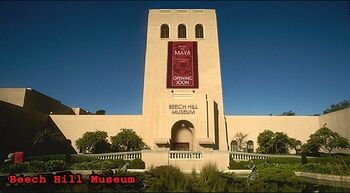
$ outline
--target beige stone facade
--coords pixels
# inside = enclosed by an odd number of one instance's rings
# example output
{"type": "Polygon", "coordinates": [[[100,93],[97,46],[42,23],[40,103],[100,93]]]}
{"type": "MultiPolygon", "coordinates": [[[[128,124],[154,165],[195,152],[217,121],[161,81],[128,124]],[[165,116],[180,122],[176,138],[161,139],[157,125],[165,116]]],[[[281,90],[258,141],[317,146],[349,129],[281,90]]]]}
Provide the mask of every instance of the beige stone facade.
{"type": "MultiPolygon", "coordinates": [[[[265,129],[287,133],[291,137],[297,138],[302,142],[306,142],[310,135],[325,124],[346,138],[350,139],[350,109],[346,109],[325,115],[317,116],[252,116],[224,115],[224,106],[222,92],[217,25],[215,10],[208,9],[202,10],[175,10],[150,10],[148,15],[147,38],[145,64],[142,115],[89,115],[86,111],[76,108],[67,113],[50,113],[50,117],[55,125],[61,130],[64,135],[74,143],[84,132],[99,130],[107,131],[110,136],[116,135],[121,128],[133,128],[155,152],[145,153],[146,159],[165,154],[157,153],[169,150],[179,150],[208,151],[206,159],[213,162],[221,156],[227,156],[223,151],[231,150],[230,146],[236,133],[241,132],[248,135],[247,139],[252,141],[251,147],[253,152],[257,147],[257,135],[265,129]],[[169,87],[166,81],[173,81],[177,78],[169,72],[169,56],[175,57],[179,52],[170,53],[170,42],[181,43],[188,42],[192,46],[190,51],[196,52],[197,68],[192,66],[189,70],[180,65],[192,64],[190,57],[185,56],[175,61],[172,67],[186,70],[178,72],[184,74],[199,70],[197,76],[194,72],[189,80],[198,79],[198,86],[169,87]],[[185,37],[179,31],[179,25],[185,26],[185,37]],[[202,31],[197,31],[197,26],[201,26],[202,31]],[[163,30],[162,26],[168,26],[163,30]]],[[[24,94],[26,89],[0,89],[0,100],[20,106],[24,106],[24,94]]],[[[191,160],[191,166],[196,167],[197,160],[191,160]]],[[[175,162],[182,167],[189,163],[175,162]]],[[[186,51],[182,52],[191,56],[193,61],[194,56],[186,51]]],[[[162,163],[161,157],[157,160],[162,163]]],[[[35,101],[35,97],[31,100],[35,101]]]]}

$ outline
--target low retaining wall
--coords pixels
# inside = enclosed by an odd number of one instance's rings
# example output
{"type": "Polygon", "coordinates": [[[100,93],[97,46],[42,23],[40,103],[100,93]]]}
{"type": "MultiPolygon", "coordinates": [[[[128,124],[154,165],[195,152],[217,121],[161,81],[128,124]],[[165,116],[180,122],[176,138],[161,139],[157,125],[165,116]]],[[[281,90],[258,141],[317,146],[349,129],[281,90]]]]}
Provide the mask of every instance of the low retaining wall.
{"type": "Polygon", "coordinates": [[[217,166],[218,170],[226,170],[229,165],[229,155],[228,151],[203,151],[199,152],[183,151],[169,151],[165,150],[163,151],[159,151],[143,150],[142,153],[142,159],[146,165],[146,169],[157,166],[164,165],[172,165],[178,167],[182,170],[199,170],[205,165],[211,163],[217,166]]]}
{"type": "Polygon", "coordinates": [[[145,163],[146,169],[162,165],[172,165],[178,167],[183,170],[199,170],[208,163],[216,165],[218,169],[222,171],[228,169],[229,163],[230,158],[236,161],[245,161],[255,159],[265,159],[277,157],[300,158],[300,156],[296,155],[279,155],[263,154],[240,152],[234,152],[214,150],[190,151],[172,151],[168,149],[162,150],[146,150],[130,152],[109,153],[97,154],[81,154],[81,155],[93,157],[103,160],[113,159],[112,160],[118,159],[129,160],[138,159],[142,159],[145,163]]]}
{"type": "Polygon", "coordinates": [[[350,183],[350,176],[343,176],[335,175],[321,174],[317,173],[299,172],[295,172],[295,175],[298,176],[310,178],[319,180],[334,181],[339,182],[343,182],[350,183]]]}

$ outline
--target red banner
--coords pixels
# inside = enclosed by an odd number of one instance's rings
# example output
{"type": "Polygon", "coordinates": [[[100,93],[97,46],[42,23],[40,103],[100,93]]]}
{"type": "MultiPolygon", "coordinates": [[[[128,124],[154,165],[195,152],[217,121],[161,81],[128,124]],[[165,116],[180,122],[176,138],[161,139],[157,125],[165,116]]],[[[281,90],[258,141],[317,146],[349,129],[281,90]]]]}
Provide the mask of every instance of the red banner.
{"type": "Polygon", "coordinates": [[[198,88],[198,80],[197,47],[197,42],[189,42],[182,41],[178,42],[168,42],[168,57],[167,80],[167,88],[198,88]]]}

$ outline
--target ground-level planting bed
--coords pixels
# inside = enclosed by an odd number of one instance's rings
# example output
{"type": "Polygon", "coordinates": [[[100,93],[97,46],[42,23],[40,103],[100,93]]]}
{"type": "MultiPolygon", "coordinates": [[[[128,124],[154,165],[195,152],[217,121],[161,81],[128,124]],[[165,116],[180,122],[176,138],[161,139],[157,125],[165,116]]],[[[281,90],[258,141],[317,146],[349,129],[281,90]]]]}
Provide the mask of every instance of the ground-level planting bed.
{"type": "MultiPolygon", "coordinates": [[[[219,172],[214,165],[207,165],[198,173],[193,172],[189,174],[185,174],[175,167],[171,166],[163,166],[155,167],[148,171],[135,173],[129,172],[125,173],[121,172],[116,173],[109,169],[113,168],[120,167],[126,163],[122,160],[97,160],[92,158],[80,157],[74,157],[68,162],[61,159],[57,159],[49,161],[45,159],[29,159],[28,163],[24,163],[22,166],[18,165],[13,168],[15,170],[21,169],[26,172],[39,172],[58,169],[79,170],[102,170],[102,176],[131,176],[135,177],[137,183],[129,184],[114,183],[106,184],[91,184],[88,179],[90,175],[85,175],[82,184],[54,184],[50,183],[37,185],[6,186],[7,178],[2,178],[1,191],[22,192],[26,192],[30,191],[35,192],[309,192],[318,190],[324,192],[350,192],[350,188],[322,185],[318,185],[295,175],[294,172],[303,168],[308,171],[317,171],[317,167],[313,168],[318,163],[321,168],[331,165],[345,169],[350,160],[346,157],[342,158],[343,164],[335,165],[332,161],[337,160],[334,158],[320,158],[308,159],[308,164],[301,164],[299,158],[274,158],[266,160],[257,160],[242,162],[231,161],[230,166],[231,169],[248,169],[246,165],[256,164],[258,176],[256,180],[251,180],[246,177],[241,177],[231,173],[227,173],[219,172]],[[40,164],[44,164],[42,169],[40,164]]],[[[144,163],[140,160],[129,162],[135,168],[144,168],[144,163]]],[[[342,173],[348,172],[348,169],[342,173]]]]}
{"type": "Polygon", "coordinates": [[[316,173],[337,175],[346,176],[350,176],[350,155],[339,155],[331,156],[325,155],[327,156],[307,158],[306,163],[302,163],[301,158],[278,158],[280,157],[265,159],[267,160],[260,160],[242,161],[238,162],[230,159],[230,164],[229,169],[247,169],[249,165],[254,164],[260,169],[266,168],[278,168],[286,170],[298,171],[316,173]]]}
{"type": "Polygon", "coordinates": [[[194,173],[190,174],[184,174],[179,169],[172,166],[159,166],[143,173],[113,173],[109,170],[104,171],[103,175],[108,176],[133,176],[137,179],[135,184],[90,184],[88,180],[83,181],[83,184],[63,185],[55,185],[50,183],[42,185],[27,185],[8,187],[3,187],[3,190],[12,192],[21,191],[46,192],[121,192],[306,192],[318,190],[324,192],[348,192],[350,189],[327,186],[314,185],[304,181],[298,177],[290,170],[283,170],[276,168],[268,167],[259,169],[259,176],[257,180],[250,180],[246,178],[242,178],[230,173],[223,173],[216,170],[215,166],[208,165],[198,174],[194,173]]]}

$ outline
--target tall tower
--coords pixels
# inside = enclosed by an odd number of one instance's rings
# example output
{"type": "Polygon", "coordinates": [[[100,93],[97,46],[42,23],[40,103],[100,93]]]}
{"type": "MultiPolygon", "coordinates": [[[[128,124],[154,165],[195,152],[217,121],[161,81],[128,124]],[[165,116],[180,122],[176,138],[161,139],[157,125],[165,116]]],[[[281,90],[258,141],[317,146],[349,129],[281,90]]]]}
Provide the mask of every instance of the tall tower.
{"type": "Polygon", "coordinates": [[[152,143],[152,148],[169,148],[175,150],[198,150],[202,149],[227,150],[226,132],[224,118],[218,39],[217,26],[215,10],[209,9],[202,10],[194,9],[170,9],[154,9],[149,11],[148,19],[144,82],[143,108],[144,126],[149,132],[149,139],[145,140],[152,143]]]}

